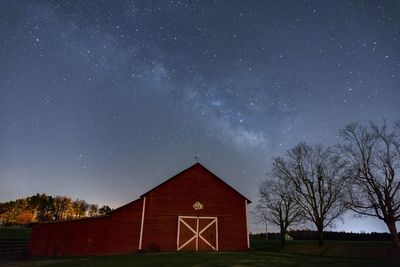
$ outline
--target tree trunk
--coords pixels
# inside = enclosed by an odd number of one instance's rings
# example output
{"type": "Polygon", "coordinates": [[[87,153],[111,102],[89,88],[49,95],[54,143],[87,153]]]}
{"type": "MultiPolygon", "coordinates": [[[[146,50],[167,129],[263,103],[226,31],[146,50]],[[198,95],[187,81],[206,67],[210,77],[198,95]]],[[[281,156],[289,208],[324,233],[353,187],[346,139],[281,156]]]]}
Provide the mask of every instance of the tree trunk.
{"type": "Polygon", "coordinates": [[[284,245],[285,245],[285,238],[286,230],[283,228],[281,228],[280,232],[281,244],[284,245]]]}
{"type": "Polygon", "coordinates": [[[323,231],[323,227],[322,226],[318,226],[317,228],[318,232],[318,246],[321,247],[324,245],[323,231]]]}
{"type": "Polygon", "coordinates": [[[390,232],[392,244],[392,246],[396,248],[400,248],[400,242],[395,222],[386,222],[388,228],[390,232]]]}

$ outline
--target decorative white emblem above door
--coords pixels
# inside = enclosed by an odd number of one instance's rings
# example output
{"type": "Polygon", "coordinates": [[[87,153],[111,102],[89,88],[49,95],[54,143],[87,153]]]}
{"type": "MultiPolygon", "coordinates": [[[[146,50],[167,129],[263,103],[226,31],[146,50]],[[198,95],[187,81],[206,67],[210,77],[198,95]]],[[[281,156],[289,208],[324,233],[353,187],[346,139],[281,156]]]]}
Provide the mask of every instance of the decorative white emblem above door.
{"type": "Polygon", "coordinates": [[[204,208],[202,203],[198,201],[197,201],[193,204],[193,208],[196,210],[200,210],[204,208]]]}

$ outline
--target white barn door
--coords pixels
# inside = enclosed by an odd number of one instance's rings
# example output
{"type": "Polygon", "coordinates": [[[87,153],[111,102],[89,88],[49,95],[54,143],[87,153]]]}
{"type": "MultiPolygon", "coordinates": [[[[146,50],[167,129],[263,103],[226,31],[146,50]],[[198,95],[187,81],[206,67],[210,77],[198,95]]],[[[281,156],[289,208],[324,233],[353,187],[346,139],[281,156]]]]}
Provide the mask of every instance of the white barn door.
{"type": "Polygon", "coordinates": [[[177,251],[183,250],[194,251],[204,251],[211,250],[218,251],[218,221],[217,217],[207,217],[185,216],[179,216],[178,219],[177,242],[177,251]]]}

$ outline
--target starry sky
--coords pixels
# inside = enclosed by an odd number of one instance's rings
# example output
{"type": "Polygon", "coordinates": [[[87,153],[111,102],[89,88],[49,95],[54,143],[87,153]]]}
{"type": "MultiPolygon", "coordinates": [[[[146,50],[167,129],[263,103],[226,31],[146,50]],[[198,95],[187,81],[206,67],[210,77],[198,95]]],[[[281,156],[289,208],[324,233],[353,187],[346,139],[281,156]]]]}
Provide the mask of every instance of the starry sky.
{"type": "MultiPolygon", "coordinates": [[[[7,201],[41,192],[53,195],[66,195],[102,205],[107,204],[114,208],[133,200],[146,191],[196,162],[195,156],[208,168],[256,203],[258,184],[265,179],[271,165],[271,157],[280,155],[301,141],[333,145],[340,141],[337,130],[352,121],[396,121],[400,115],[400,1],[207,1],[6,1],[0,0],[0,201],[7,201]]],[[[373,220],[355,219],[348,215],[345,224],[338,224],[336,230],[361,231],[387,231],[384,224],[373,220]]],[[[253,222],[251,228],[255,232],[258,226],[253,222]]]]}

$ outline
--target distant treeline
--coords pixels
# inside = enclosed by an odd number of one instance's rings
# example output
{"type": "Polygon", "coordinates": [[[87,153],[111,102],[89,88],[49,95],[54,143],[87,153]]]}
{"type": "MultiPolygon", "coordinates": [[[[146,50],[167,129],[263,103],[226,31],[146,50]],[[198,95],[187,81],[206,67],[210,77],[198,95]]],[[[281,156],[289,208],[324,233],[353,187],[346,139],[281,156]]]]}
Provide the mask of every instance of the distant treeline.
{"type": "Polygon", "coordinates": [[[37,194],[30,197],[23,198],[12,201],[0,203],[0,225],[6,226],[11,225],[25,225],[37,222],[44,222],[66,220],[85,217],[89,217],[108,214],[112,209],[108,206],[103,206],[100,208],[95,204],[88,204],[85,200],[81,199],[72,200],[70,197],[64,196],[54,196],[43,194],[37,194]]]}
{"type": "MultiPolygon", "coordinates": [[[[375,232],[367,233],[360,233],[346,232],[324,231],[324,240],[330,240],[367,241],[390,241],[391,239],[389,233],[379,233],[375,232]]],[[[318,232],[310,230],[295,230],[291,231],[288,231],[288,235],[292,237],[295,240],[318,240],[318,232]]],[[[280,233],[268,233],[268,239],[275,240],[280,239],[280,233]]],[[[257,234],[252,234],[251,237],[259,240],[266,239],[265,233],[261,233],[257,234]]]]}

